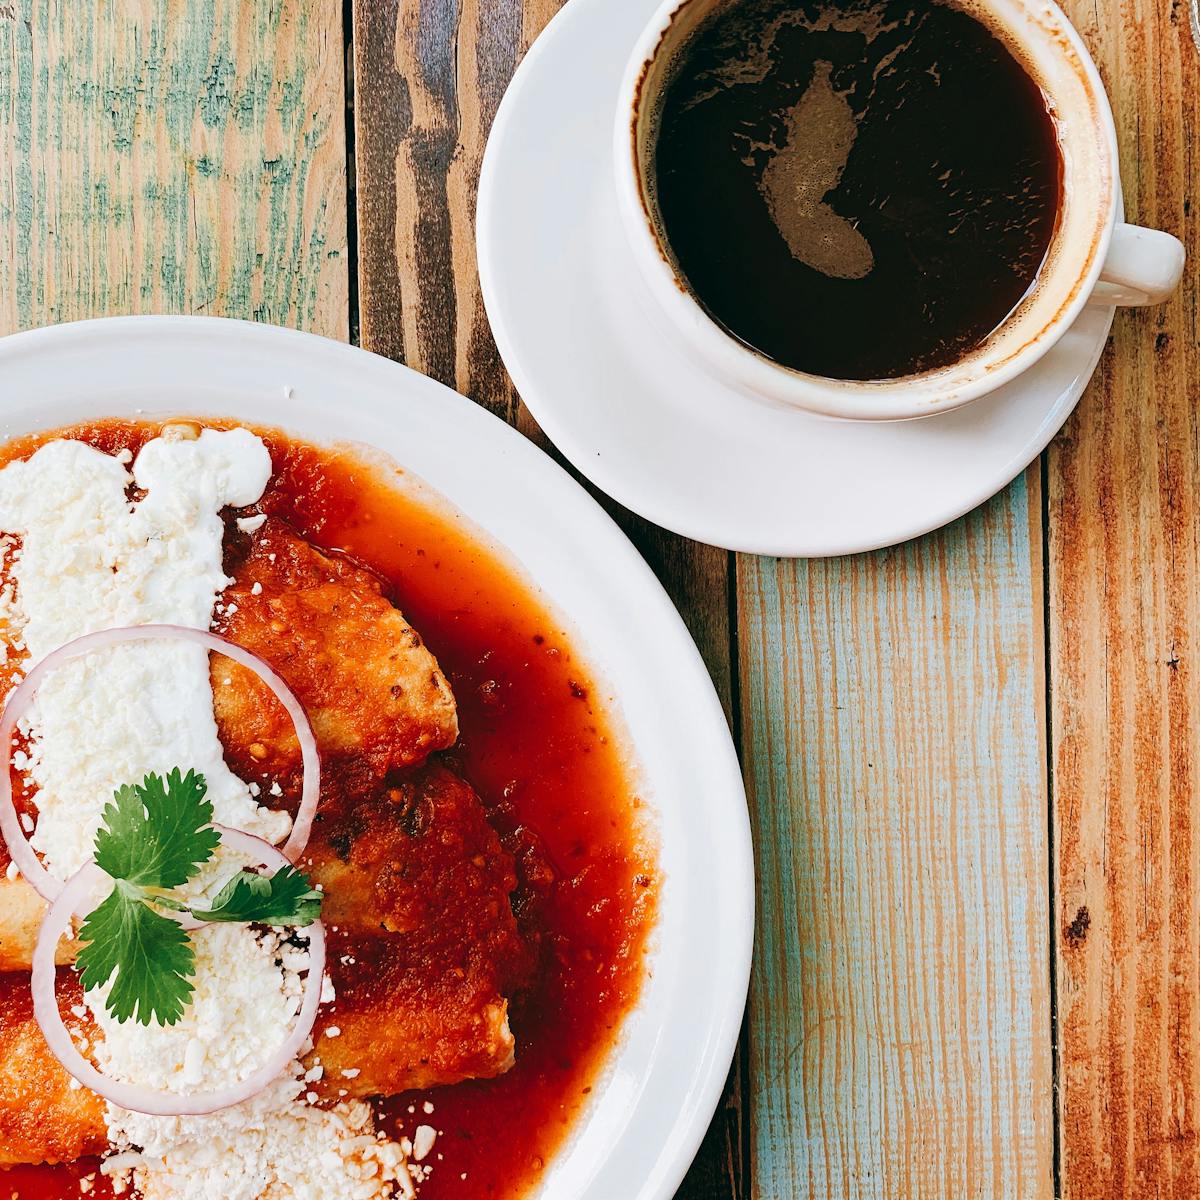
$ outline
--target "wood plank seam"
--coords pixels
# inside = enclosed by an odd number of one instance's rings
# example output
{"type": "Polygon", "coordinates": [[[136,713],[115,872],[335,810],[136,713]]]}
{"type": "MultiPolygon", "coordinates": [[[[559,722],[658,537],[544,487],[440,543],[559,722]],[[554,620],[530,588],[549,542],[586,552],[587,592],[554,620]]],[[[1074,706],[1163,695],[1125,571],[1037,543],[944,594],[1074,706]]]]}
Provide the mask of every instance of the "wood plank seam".
{"type": "Polygon", "coordinates": [[[1040,573],[1044,675],[1043,716],[1045,731],[1045,768],[1047,879],[1048,894],[1046,935],[1048,948],[1049,1034],[1051,1051],[1052,1197],[1057,1200],[1062,1196],[1062,1127],[1060,1107],[1059,1014],[1058,973],[1058,879],[1055,819],[1055,786],[1053,764],[1054,731],[1053,716],[1053,660],[1051,652],[1051,600],[1049,455],[1044,451],[1037,464],[1040,486],[1040,527],[1037,534],[1041,549],[1040,573]]]}
{"type": "Polygon", "coordinates": [[[344,89],[344,127],[346,198],[346,234],[348,265],[347,311],[347,341],[356,346],[361,344],[361,323],[359,281],[359,253],[355,111],[354,0],[342,0],[343,73],[344,89]]]}

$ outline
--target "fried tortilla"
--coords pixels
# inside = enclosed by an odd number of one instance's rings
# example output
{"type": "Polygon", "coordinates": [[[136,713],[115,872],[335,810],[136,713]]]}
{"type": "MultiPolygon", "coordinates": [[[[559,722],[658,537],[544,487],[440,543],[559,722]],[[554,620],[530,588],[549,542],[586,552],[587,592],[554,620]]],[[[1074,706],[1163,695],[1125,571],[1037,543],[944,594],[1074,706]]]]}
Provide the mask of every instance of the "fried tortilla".
{"type": "MultiPolygon", "coordinates": [[[[224,593],[219,631],[260,656],[285,678],[311,717],[323,761],[322,803],[301,865],[325,890],[330,972],[338,999],[321,1011],[313,1055],[326,1069],[318,1087],[327,1100],[392,1093],[501,1074],[514,1062],[507,999],[530,965],[508,900],[516,882],[513,860],[501,847],[479,798],[467,783],[427,756],[457,740],[454,696],[436,661],[367,570],[314,549],[280,523],[269,520],[253,536],[236,538],[227,568],[236,582],[224,593]]],[[[0,1033],[0,1163],[60,1161],[103,1150],[106,1143],[103,1103],[86,1089],[72,1089],[31,1016],[27,970],[43,902],[20,879],[0,882],[0,971],[0,1033]]],[[[300,782],[299,749],[288,716],[253,674],[216,654],[211,669],[218,729],[232,770],[259,783],[268,802],[270,781],[282,781],[281,806],[294,801],[300,782]]],[[[63,972],[63,985],[77,987],[73,975],[63,972]]]]}
{"type": "MultiPolygon", "coordinates": [[[[378,776],[421,763],[431,752],[452,746],[458,736],[457,710],[451,688],[420,636],[388,600],[377,576],[342,557],[319,552],[278,520],[269,519],[252,536],[229,537],[226,570],[234,579],[218,606],[215,630],[269,662],[299,696],[311,720],[323,757],[337,761],[354,760],[356,770],[366,769],[378,776]]],[[[211,666],[215,716],[230,768],[243,779],[278,783],[287,791],[298,785],[301,756],[292,723],[280,704],[253,672],[215,654],[211,666]]]]}
{"type": "MultiPolygon", "coordinates": [[[[0,973],[0,1164],[72,1161],[85,1155],[102,1153],[107,1147],[104,1100],[88,1089],[72,1085],[71,1077],[51,1054],[33,1014],[28,973],[0,973]]],[[[59,990],[64,1014],[81,1001],[75,972],[59,970],[59,990]]],[[[68,1016],[68,1028],[81,1024],[68,1016]]]]}
{"type": "MultiPolygon", "coordinates": [[[[0,972],[29,971],[39,928],[46,909],[45,902],[23,878],[0,877],[0,972]]],[[[61,964],[74,961],[75,942],[65,937],[60,941],[55,959],[61,964]]],[[[0,1024],[5,1019],[0,1011],[0,1024]]]]}
{"type": "MultiPolygon", "coordinates": [[[[321,1063],[324,1077],[314,1086],[330,1104],[346,1097],[383,1095],[503,1074],[514,1062],[514,1040],[508,1025],[506,992],[525,972],[528,958],[508,901],[515,879],[513,862],[487,822],[479,799],[468,785],[440,765],[430,765],[318,826],[303,864],[327,892],[328,966],[337,1000],[322,1008],[309,1065],[321,1063]]],[[[87,1089],[71,1089],[67,1074],[52,1055],[32,1015],[27,973],[0,973],[0,1164],[66,1160],[105,1149],[104,1103],[87,1089]]],[[[72,972],[59,972],[64,1014],[78,1001],[78,983],[72,972]]]]}
{"type": "Polygon", "coordinates": [[[502,848],[473,789],[445,768],[433,764],[323,823],[310,844],[312,877],[322,881],[329,899],[326,919],[330,932],[330,972],[338,995],[319,1023],[315,1055],[326,1068],[323,1084],[334,1097],[342,1087],[357,1095],[386,1094],[501,1074],[513,1064],[514,1042],[507,1020],[507,995],[523,981],[530,963],[508,900],[516,882],[513,860],[502,848]],[[342,1068],[357,1072],[347,1084],[339,1076],[342,1068]]]}

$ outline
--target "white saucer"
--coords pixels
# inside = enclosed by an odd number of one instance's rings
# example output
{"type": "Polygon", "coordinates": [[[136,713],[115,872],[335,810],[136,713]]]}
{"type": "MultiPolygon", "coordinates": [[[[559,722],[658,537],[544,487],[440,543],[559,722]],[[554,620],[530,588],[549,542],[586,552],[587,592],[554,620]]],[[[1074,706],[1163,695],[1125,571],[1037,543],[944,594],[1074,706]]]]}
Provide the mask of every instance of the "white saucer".
{"type": "Polygon", "coordinates": [[[680,534],[725,548],[784,556],[821,556],[865,551],[902,541],[948,523],[996,493],[1036,458],[1073,409],[1097,363],[1111,326],[1113,309],[1089,307],[1054,349],[1013,384],[956,412],[915,421],[884,423],[845,422],[767,406],[704,375],[656,319],[618,224],[610,147],[616,95],[628,55],[659,0],[571,0],[552,21],[517,71],[498,112],[486,151],[479,190],[477,231],[479,264],[485,305],[502,357],[530,411],[563,454],[601,489],[637,513],[680,534]]]}

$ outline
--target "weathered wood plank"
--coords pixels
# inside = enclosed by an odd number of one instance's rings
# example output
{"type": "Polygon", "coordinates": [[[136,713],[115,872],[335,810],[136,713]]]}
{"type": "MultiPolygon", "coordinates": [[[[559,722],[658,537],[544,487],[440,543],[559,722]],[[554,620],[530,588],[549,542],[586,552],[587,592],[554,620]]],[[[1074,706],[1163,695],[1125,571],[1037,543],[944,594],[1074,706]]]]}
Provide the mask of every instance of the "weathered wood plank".
{"type": "Polygon", "coordinates": [[[474,253],[474,209],[483,149],[494,112],[526,43],[520,0],[458,6],[454,0],[386,0],[355,5],[356,149],[360,261],[359,282],[363,344],[462,390],[513,422],[519,403],[496,354],[483,311],[474,253]]]}
{"type": "Polygon", "coordinates": [[[128,0],[81,4],[36,0],[0,2],[0,332],[70,319],[140,312],[196,312],[258,319],[345,337],[348,329],[342,13],[338,0],[128,0]]]}
{"type": "Polygon", "coordinates": [[[1200,672],[1194,658],[1200,626],[1200,432],[1197,427],[1200,369],[1197,317],[1200,235],[1195,214],[1200,74],[1186,3],[1133,3],[1096,9],[1078,0],[1067,5],[1100,65],[1116,111],[1128,215],[1134,220],[1167,228],[1188,240],[1190,260],[1181,296],[1160,310],[1119,313],[1109,354],[1074,417],[1048,454],[1051,675],[1057,874],[1056,902],[1063,1194],[1071,1200],[1200,1195],[1200,776],[1200,672]]]}
{"type": "MultiPolygon", "coordinates": [[[[498,103],[521,56],[560,5],[558,0],[363,0],[354,6],[355,136],[361,338],[363,346],[400,360],[463,391],[546,446],[504,371],[489,330],[479,292],[474,245],[475,202],[484,146],[498,103]]],[[[683,611],[730,711],[732,707],[728,555],[676,538],[609,504],[683,611]]],[[[740,1070],[735,1066],[726,1102],[680,1195],[691,1200],[728,1200],[745,1195],[740,1070]]]]}
{"type": "Polygon", "coordinates": [[[759,932],[750,1010],[754,1188],[761,1200],[1047,1199],[1053,1194],[1046,796],[1039,479],[1036,468],[1004,493],[946,530],[893,550],[847,559],[795,562],[745,557],[739,561],[739,637],[745,749],[759,860],[759,932]]]}

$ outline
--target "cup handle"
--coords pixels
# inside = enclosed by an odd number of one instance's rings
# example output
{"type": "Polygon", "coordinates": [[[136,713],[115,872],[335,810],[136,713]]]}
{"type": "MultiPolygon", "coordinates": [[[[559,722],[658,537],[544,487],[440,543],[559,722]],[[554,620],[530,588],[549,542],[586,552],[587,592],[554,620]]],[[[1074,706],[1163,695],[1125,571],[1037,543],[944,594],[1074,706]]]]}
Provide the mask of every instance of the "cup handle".
{"type": "Polygon", "coordinates": [[[1118,222],[1114,229],[1107,257],[1090,302],[1103,305],[1132,306],[1156,305],[1167,300],[1180,284],[1186,251],[1179,239],[1166,232],[1118,222]]]}

